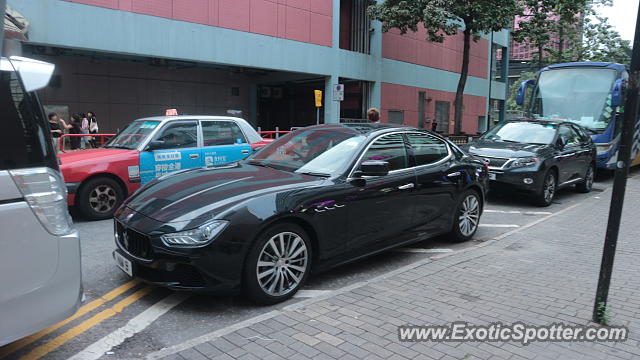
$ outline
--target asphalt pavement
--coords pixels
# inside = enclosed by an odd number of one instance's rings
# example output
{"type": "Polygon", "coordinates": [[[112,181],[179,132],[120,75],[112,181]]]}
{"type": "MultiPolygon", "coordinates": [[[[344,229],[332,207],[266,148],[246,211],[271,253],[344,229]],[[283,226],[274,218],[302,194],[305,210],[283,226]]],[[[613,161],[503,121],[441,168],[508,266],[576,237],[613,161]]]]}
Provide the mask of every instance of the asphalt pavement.
{"type": "MultiPolygon", "coordinates": [[[[590,198],[597,198],[599,194],[612,186],[612,178],[603,176],[595,184],[591,194],[580,194],[569,189],[560,192],[551,207],[542,208],[531,205],[527,198],[516,193],[490,194],[478,232],[473,241],[454,245],[440,239],[430,240],[361,260],[309,278],[308,282],[296,297],[284,303],[269,307],[257,306],[240,297],[216,297],[176,293],[134,282],[114,265],[111,254],[115,246],[113,238],[113,224],[111,220],[92,222],[74,219],[82,240],[83,282],[86,297],[80,315],[57,328],[48,330],[0,348],[0,359],[67,359],[76,355],[75,359],[133,359],[242,322],[309,298],[326,295],[393,271],[406,265],[441,254],[461,251],[542,220],[552,218],[554,214],[590,198]]],[[[602,224],[606,224],[606,214],[602,215],[602,224]]],[[[633,174],[640,175],[637,169],[633,174]]]]}

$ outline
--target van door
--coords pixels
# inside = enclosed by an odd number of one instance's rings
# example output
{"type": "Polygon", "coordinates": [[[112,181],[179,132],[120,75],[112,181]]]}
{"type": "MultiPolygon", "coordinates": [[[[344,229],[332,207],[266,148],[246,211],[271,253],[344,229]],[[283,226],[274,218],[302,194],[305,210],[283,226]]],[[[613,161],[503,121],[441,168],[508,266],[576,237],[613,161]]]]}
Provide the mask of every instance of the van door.
{"type": "Polygon", "coordinates": [[[202,154],[204,166],[212,166],[225,164],[240,160],[248,156],[251,152],[251,147],[241,129],[234,121],[228,120],[202,120],[201,122],[203,143],[202,154]]]}
{"type": "Polygon", "coordinates": [[[152,140],[153,146],[150,150],[145,150],[140,153],[140,171],[141,183],[145,184],[158,177],[178,170],[201,167],[203,164],[198,143],[198,124],[196,120],[188,120],[184,121],[172,121],[165,123],[152,140]]]}

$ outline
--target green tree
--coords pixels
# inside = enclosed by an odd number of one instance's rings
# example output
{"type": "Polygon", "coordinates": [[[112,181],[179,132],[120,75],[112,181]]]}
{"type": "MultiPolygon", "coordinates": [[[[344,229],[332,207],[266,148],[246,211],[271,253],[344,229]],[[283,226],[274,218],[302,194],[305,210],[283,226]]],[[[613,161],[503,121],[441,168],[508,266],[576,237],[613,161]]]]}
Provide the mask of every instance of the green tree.
{"type": "Polygon", "coordinates": [[[519,9],[518,0],[386,0],[383,4],[369,6],[369,12],[370,18],[382,21],[384,32],[396,27],[403,35],[408,31],[416,32],[419,26],[423,26],[427,31],[427,41],[442,43],[447,36],[455,35],[460,30],[463,34],[463,51],[461,71],[456,93],[454,118],[455,132],[461,133],[464,92],[468,76],[471,41],[478,41],[481,34],[501,30],[509,26],[519,9]]]}
{"type": "Polygon", "coordinates": [[[529,44],[536,48],[537,63],[538,67],[543,67],[546,58],[553,52],[556,56],[563,57],[567,46],[573,44],[568,38],[574,40],[579,37],[583,15],[592,3],[610,2],[612,0],[519,0],[523,10],[520,15],[520,20],[512,33],[513,41],[529,44]]]}
{"type": "Polygon", "coordinates": [[[591,8],[587,11],[579,34],[571,35],[574,37],[569,39],[571,45],[564,54],[558,54],[551,51],[550,56],[555,62],[574,61],[591,61],[614,62],[625,64],[630,64],[630,59],[631,49],[630,42],[622,39],[620,35],[609,22],[608,18],[597,15],[595,9],[591,8]]]}

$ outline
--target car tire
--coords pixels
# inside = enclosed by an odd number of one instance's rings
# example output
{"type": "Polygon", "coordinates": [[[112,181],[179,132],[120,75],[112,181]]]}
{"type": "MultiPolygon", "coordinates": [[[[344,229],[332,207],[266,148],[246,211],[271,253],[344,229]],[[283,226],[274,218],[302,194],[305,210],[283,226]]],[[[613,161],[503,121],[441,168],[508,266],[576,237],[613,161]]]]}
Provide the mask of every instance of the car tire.
{"type": "Polygon", "coordinates": [[[447,241],[458,243],[467,241],[473,238],[478,228],[483,206],[482,200],[478,192],[473,190],[466,190],[459,196],[453,221],[453,227],[449,234],[446,237],[447,241]]]}
{"type": "Polygon", "coordinates": [[[98,177],[89,180],[80,187],[76,199],[75,204],[82,216],[90,220],[102,220],[111,218],[116,210],[124,200],[124,191],[121,186],[116,180],[106,177],[98,177]]]}
{"type": "Polygon", "coordinates": [[[542,207],[546,207],[550,206],[555,198],[557,191],[558,180],[557,179],[557,172],[553,169],[549,169],[545,174],[544,178],[539,190],[534,194],[533,201],[535,205],[542,207]]]}
{"type": "Polygon", "coordinates": [[[304,283],[310,271],[312,255],[312,249],[308,234],[300,227],[291,223],[280,223],[269,228],[259,236],[249,252],[245,262],[243,277],[243,292],[250,300],[258,304],[265,305],[275,304],[291,298],[300,288],[304,283]]]}
{"type": "Polygon", "coordinates": [[[576,191],[582,193],[587,193],[591,192],[592,189],[595,176],[595,168],[594,164],[590,164],[588,168],[583,181],[576,184],[576,191]]]}

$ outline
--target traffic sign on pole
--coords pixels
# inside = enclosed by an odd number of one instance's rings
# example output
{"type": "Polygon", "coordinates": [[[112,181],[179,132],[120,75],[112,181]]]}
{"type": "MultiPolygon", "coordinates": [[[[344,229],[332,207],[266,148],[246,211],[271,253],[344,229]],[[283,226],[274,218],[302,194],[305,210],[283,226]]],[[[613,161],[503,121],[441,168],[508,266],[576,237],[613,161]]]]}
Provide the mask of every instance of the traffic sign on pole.
{"type": "Polygon", "coordinates": [[[315,105],[317,108],[322,107],[322,103],[323,93],[321,90],[314,90],[315,100],[315,105]]]}

